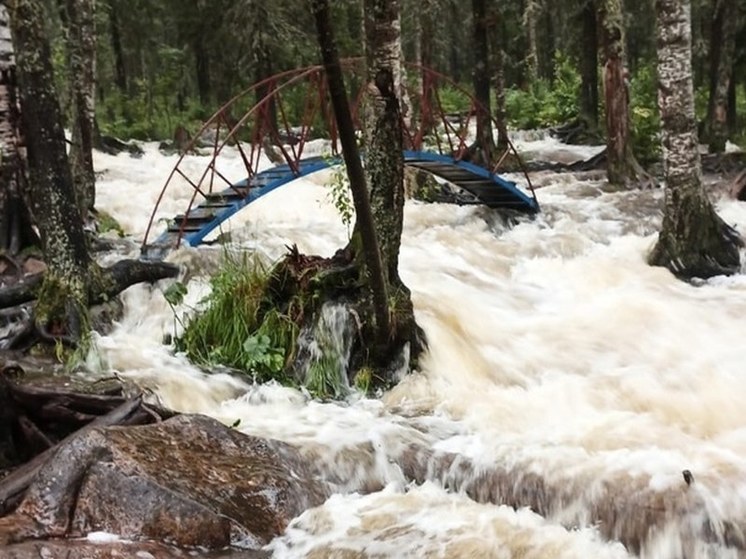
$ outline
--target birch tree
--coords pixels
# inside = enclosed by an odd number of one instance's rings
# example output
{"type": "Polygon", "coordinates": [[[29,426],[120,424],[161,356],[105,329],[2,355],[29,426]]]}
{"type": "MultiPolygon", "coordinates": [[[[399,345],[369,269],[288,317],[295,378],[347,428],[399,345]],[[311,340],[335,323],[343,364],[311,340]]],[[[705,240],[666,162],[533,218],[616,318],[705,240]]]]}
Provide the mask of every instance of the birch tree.
{"type": "Polygon", "coordinates": [[[476,162],[486,167],[490,166],[495,150],[493,135],[491,116],[490,83],[490,57],[488,37],[487,5],[486,0],[472,0],[473,38],[473,85],[476,99],[483,107],[485,111],[478,111],[476,119],[477,133],[475,148],[476,153],[471,158],[476,162]]]}
{"type": "Polygon", "coordinates": [[[16,75],[16,65],[11,38],[8,13],[5,5],[0,3],[0,251],[5,251],[8,256],[16,255],[23,249],[38,243],[38,239],[32,228],[31,218],[22,196],[22,186],[25,179],[25,171],[19,129],[19,118],[16,75]]]}
{"type": "Polygon", "coordinates": [[[666,184],[663,225],[658,240],[649,258],[651,264],[666,267],[681,278],[702,277],[736,273],[740,266],[738,246],[742,243],[735,231],[720,219],[704,191],[694,108],[691,54],[691,20],[689,0],[656,0],[658,59],[658,100],[661,118],[663,158],[666,184]]]}
{"type": "Polygon", "coordinates": [[[415,321],[410,293],[399,277],[398,262],[403,222],[403,208],[404,204],[402,118],[400,106],[401,54],[399,31],[399,2],[388,0],[365,0],[365,22],[367,81],[363,121],[366,155],[366,164],[364,172],[358,154],[354,130],[341,74],[339,59],[331,23],[328,0],[313,0],[312,5],[334,110],[357,215],[351,241],[344,253],[350,254],[359,272],[363,294],[355,296],[362,321],[360,334],[362,346],[362,365],[376,369],[374,384],[388,383],[402,353],[415,358],[422,350],[421,332],[415,321]]]}
{"type": "Polygon", "coordinates": [[[410,292],[401,280],[398,271],[404,208],[404,176],[402,115],[401,102],[402,58],[400,28],[400,0],[364,0],[365,16],[366,60],[368,79],[365,108],[366,172],[374,224],[379,243],[388,292],[391,317],[388,338],[377,357],[381,363],[389,364],[404,346],[409,346],[412,355],[416,357],[421,350],[420,331],[415,321],[410,292]]]}

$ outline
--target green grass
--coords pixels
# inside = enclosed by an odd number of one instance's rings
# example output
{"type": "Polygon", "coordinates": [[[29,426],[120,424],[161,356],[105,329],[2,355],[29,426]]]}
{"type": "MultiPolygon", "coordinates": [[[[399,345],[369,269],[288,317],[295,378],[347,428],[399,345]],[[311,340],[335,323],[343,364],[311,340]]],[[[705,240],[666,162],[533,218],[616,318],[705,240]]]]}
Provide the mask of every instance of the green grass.
{"type": "Polygon", "coordinates": [[[292,320],[275,309],[259,314],[264,300],[270,269],[257,258],[246,254],[233,255],[226,253],[221,269],[211,280],[212,291],[202,303],[205,308],[189,320],[182,336],[175,341],[177,350],[184,351],[193,362],[206,365],[222,365],[241,370],[256,377],[257,381],[277,380],[286,384],[285,365],[293,355],[298,328],[292,320]]]}

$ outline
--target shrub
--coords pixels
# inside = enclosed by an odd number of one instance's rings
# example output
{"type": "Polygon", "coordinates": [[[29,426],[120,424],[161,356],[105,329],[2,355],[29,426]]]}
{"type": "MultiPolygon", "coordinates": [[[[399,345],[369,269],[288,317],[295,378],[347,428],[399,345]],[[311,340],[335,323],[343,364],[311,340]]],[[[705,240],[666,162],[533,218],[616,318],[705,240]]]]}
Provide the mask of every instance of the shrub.
{"type": "Polygon", "coordinates": [[[554,56],[555,76],[553,83],[543,79],[538,79],[526,90],[511,88],[506,91],[506,109],[511,126],[521,129],[531,129],[552,126],[570,121],[577,117],[579,113],[578,97],[580,89],[581,79],[572,61],[559,51],[554,56]]]}

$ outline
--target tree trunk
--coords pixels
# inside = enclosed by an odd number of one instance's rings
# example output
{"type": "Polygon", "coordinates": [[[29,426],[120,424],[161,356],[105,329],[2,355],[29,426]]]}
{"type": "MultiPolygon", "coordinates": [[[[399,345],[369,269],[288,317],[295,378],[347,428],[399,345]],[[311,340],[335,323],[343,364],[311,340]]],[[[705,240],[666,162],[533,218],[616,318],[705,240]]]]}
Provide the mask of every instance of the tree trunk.
{"type": "Polygon", "coordinates": [[[713,15],[711,33],[710,85],[707,120],[705,124],[705,136],[711,153],[724,153],[728,132],[728,94],[733,73],[735,53],[735,45],[738,16],[736,2],[726,0],[713,0],[713,15]]]}
{"type": "Polygon", "coordinates": [[[398,275],[398,261],[403,227],[404,195],[404,176],[402,115],[400,101],[402,70],[400,34],[400,6],[398,0],[365,0],[365,26],[368,85],[365,103],[364,132],[366,143],[366,175],[374,224],[379,243],[389,299],[390,326],[387,339],[373,354],[373,363],[386,368],[388,382],[395,371],[391,368],[406,347],[410,350],[408,356],[416,358],[421,350],[421,332],[415,321],[410,292],[398,275]]]}
{"type": "Polygon", "coordinates": [[[494,117],[497,130],[497,148],[499,158],[509,149],[508,126],[508,118],[506,106],[505,49],[505,27],[504,16],[497,1],[490,4],[490,13],[491,29],[489,30],[490,46],[493,56],[492,62],[496,104],[494,117]]]}
{"type": "Polygon", "coordinates": [[[32,222],[27,206],[22,197],[22,186],[25,181],[25,162],[22,156],[21,143],[21,136],[19,132],[20,118],[18,107],[15,60],[11,41],[8,15],[5,5],[0,4],[0,182],[0,251],[5,251],[12,255],[17,255],[21,250],[38,244],[39,240],[32,227],[32,222]]]}
{"type": "Polygon", "coordinates": [[[580,14],[583,31],[581,42],[581,77],[580,110],[581,116],[593,130],[598,127],[598,106],[599,102],[598,87],[598,40],[596,16],[596,11],[594,0],[587,0],[580,14]]]}
{"type": "Polygon", "coordinates": [[[664,219],[658,241],[649,259],[652,265],[664,266],[681,278],[701,277],[705,278],[721,274],[731,274],[739,271],[739,239],[736,232],[719,218],[704,191],[695,120],[691,57],[691,25],[689,0],[656,0],[658,35],[658,96],[662,127],[662,139],[666,182],[664,219]]]}
{"type": "Polygon", "coordinates": [[[398,281],[398,254],[403,221],[403,167],[401,114],[399,108],[399,95],[401,80],[401,61],[399,15],[399,0],[365,0],[365,14],[366,58],[368,73],[368,82],[365,111],[366,176],[377,235],[388,281],[398,281]]]}
{"type": "Polygon", "coordinates": [[[49,45],[45,33],[45,13],[39,0],[9,0],[13,40],[16,51],[20,89],[22,122],[27,145],[30,180],[28,190],[34,216],[38,225],[47,266],[47,271],[37,312],[37,320],[44,322],[62,317],[69,316],[73,325],[73,335],[80,336],[82,310],[86,305],[88,275],[92,262],[87,247],[80,214],[75,202],[75,193],[65,148],[65,142],[60,109],[55,92],[49,45]]]}
{"type": "Polygon", "coordinates": [[[525,63],[526,72],[525,73],[527,83],[531,84],[535,83],[538,77],[538,49],[537,26],[540,7],[537,0],[525,0],[523,16],[523,25],[526,35],[526,40],[528,45],[525,63]]]}
{"type": "Polygon", "coordinates": [[[476,147],[477,153],[474,161],[486,167],[490,166],[495,148],[493,137],[491,117],[490,86],[490,61],[487,28],[487,17],[486,0],[472,0],[473,38],[473,85],[476,98],[484,110],[477,111],[476,123],[477,127],[476,147]]]}
{"type": "Polygon", "coordinates": [[[731,71],[732,78],[729,83],[727,102],[727,124],[728,134],[731,135],[735,134],[737,130],[738,117],[737,106],[737,82],[735,70],[735,64],[731,71]]]}
{"type": "Polygon", "coordinates": [[[435,51],[433,41],[435,33],[435,27],[434,12],[437,8],[435,0],[423,0],[421,4],[421,10],[418,18],[420,25],[419,49],[420,57],[419,63],[423,67],[421,78],[421,108],[420,123],[423,137],[430,133],[432,127],[434,122],[433,115],[433,90],[427,82],[427,78],[425,68],[433,68],[435,51]]]}
{"type": "Polygon", "coordinates": [[[205,107],[209,106],[211,97],[210,69],[209,58],[204,42],[203,33],[201,29],[196,35],[193,41],[192,48],[194,52],[196,68],[195,66],[198,91],[200,102],[205,107]]]}
{"type": "Polygon", "coordinates": [[[606,116],[607,151],[607,178],[610,184],[618,186],[626,186],[638,179],[643,173],[633,154],[630,139],[629,90],[628,73],[625,60],[624,27],[622,0],[599,0],[599,26],[604,57],[604,92],[606,116]]]}
{"type": "Polygon", "coordinates": [[[117,87],[122,95],[126,95],[128,87],[127,76],[121,39],[117,5],[117,0],[109,0],[109,23],[111,46],[114,57],[115,75],[115,82],[117,87]]]}
{"type": "Polygon", "coordinates": [[[84,219],[95,204],[95,178],[93,164],[93,149],[95,109],[96,46],[95,29],[95,0],[66,0],[68,20],[68,55],[71,86],[72,110],[72,145],[70,151],[70,165],[80,213],[84,219]]]}
{"type": "Polygon", "coordinates": [[[52,336],[62,336],[74,342],[83,339],[88,333],[90,328],[87,307],[97,292],[113,295],[106,287],[115,281],[114,266],[108,277],[92,260],[76,203],[72,177],[67,159],[60,109],[55,93],[49,44],[45,34],[44,8],[38,0],[10,0],[9,7],[13,39],[17,60],[23,129],[27,144],[29,172],[28,194],[40,233],[47,268],[42,285],[36,293],[35,321],[39,331],[52,336]]]}
{"type": "Polygon", "coordinates": [[[461,83],[462,77],[463,65],[460,46],[462,43],[462,38],[460,30],[462,18],[463,19],[461,3],[457,0],[451,0],[448,4],[448,15],[450,22],[447,27],[449,31],[449,36],[448,40],[449,44],[448,56],[449,66],[449,71],[448,75],[457,83],[461,83]]]}
{"type": "MultiPolygon", "coordinates": [[[[401,358],[417,357],[423,344],[420,330],[415,321],[409,290],[402,283],[398,274],[398,259],[403,220],[404,191],[403,176],[402,131],[398,81],[401,70],[399,39],[399,4],[388,0],[365,0],[365,30],[369,80],[366,90],[363,119],[365,123],[366,169],[362,168],[330,21],[328,0],[315,0],[312,4],[330,92],[357,214],[357,219],[350,244],[337,255],[347,255],[360,279],[352,288],[333,288],[332,296],[354,303],[358,317],[359,341],[350,358],[351,377],[357,382],[359,378],[368,378],[374,386],[390,384],[397,369],[411,366],[411,361],[402,363],[401,358]]],[[[336,268],[336,277],[349,276],[347,268],[336,268]]],[[[331,283],[320,278],[318,284],[331,283]]]]}
{"type": "Polygon", "coordinates": [[[553,84],[555,77],[555,60],[554,60],[556,48],[555,44],[556,40],[555,35],[555,23],[558,11],[565,9],[557,2],[552,3],[539,4],[540,11],[538,24],[540,29],[537,34],[537,61],[538,75],[540,78],[548,80],[553,84]]]}
{"type": "Polygon", "coordinates": [[[313,7],[319,42],[326,71],[329,91],[336,120],[357,217],[355,230],[360,239],[361,248],[360,257],[364,262],[373,302],[375,321],[376,340],[385,340],[389,330],[388,297],[384,269],[364,173],[357,145],[357,141],[341,70],[338,53],[332,27],[328,0],[314,0],[313,7]]]}

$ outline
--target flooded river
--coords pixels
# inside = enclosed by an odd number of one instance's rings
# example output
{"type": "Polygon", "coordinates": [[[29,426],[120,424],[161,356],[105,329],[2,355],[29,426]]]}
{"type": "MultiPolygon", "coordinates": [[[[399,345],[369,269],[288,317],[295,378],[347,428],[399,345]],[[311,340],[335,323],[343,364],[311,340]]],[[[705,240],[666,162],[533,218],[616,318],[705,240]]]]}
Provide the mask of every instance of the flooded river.
{"type": "MultiPolygon", "coordinates": [[[[542,213],[509,226],[491,209],[407,202],[400,263],[402,278],[411,289],[417,317],[431,344],[419,370],[376,401],[356,396],[343,403],[317,403],[295,389],[258,385],[223,374],[207,376],[160,342],[178,326],[159,287],[134,286],[125,293],[126,315],[109,336],[99,338],[94,370],[129,377],[168,407],[211,415],[251,434],[280,439],[298,445],[337,481],[340,490],[322,506],[302,514],[270,547],[275,557],[613,558],[684,559],[743,557],[746,538],[746,352],[743,330],[746,313],[746,276],[713,279],[698,287],[675,280],[665,269],[649,267],[644,261],[659,228],[661,191],[606,193],[601,182],[557,174],[537,175],[542,213]]],[[[346,243],[347,231],[327,196],[326,173],[296,181],[251,204],[225,227],[237,245],[277,259],[293,242],[304,252],[329,255],[346,243]]],[[[142,239],[157,194],[175,161],[148,145],[143,159],[95,155],[100,177],[97,206],[116,217],[137,242],[142,239]]],[[[168,258],[189,267],[189,294],[179,316],[208,292],[207,276],[220,259],[220,247],[179,250],[168,258]]],[[[746,234],[746,204],[718,198],[720,216],[746,234]]],[[[175,188],[161,208],[164,218],[184,211],[191,190],[175,188]]],[[[523,146],[535,152],[573,151],[541,138],[523,146]]],[[[191,156],[188,165],[204,166],[206,158],[191,156]]]]}

